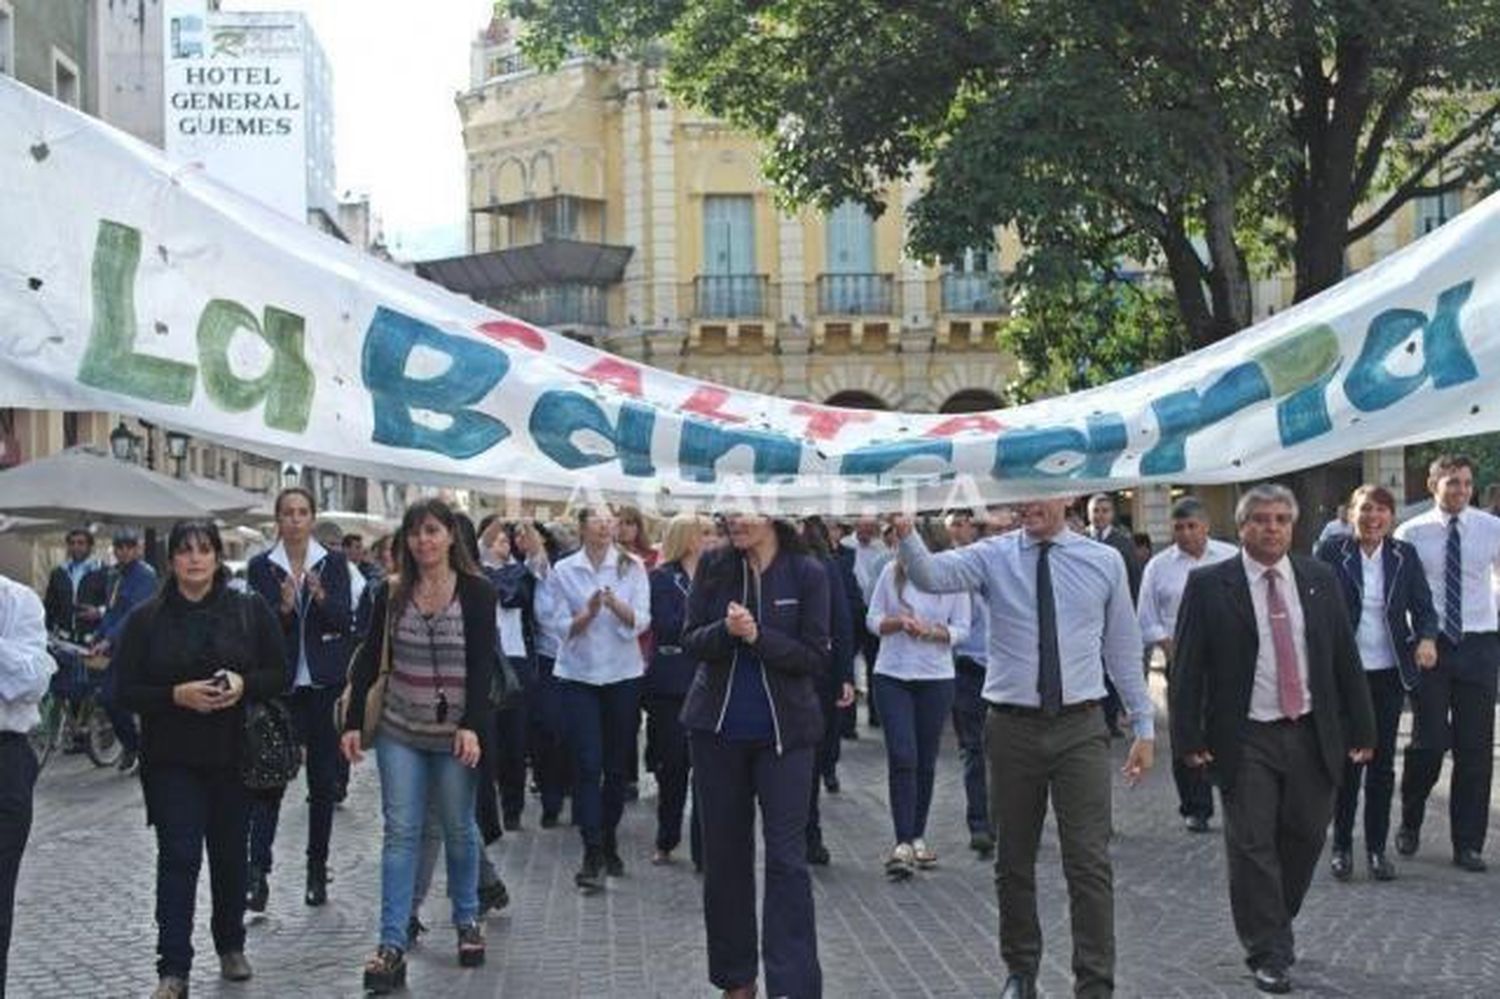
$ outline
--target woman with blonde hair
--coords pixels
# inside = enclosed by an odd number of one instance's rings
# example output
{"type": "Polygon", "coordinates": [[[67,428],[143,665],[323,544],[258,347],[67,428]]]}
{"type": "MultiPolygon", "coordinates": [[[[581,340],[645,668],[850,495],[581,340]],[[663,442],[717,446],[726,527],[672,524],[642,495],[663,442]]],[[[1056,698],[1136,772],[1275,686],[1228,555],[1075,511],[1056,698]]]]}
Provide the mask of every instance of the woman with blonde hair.
{"type": "MultiPolygon", "coordinates": [[[[706,536],[712,534],[712,521],[696,514],[679,514],[665,528],[661,554],[662,564],[650,572],[651,619],[650,652],[642,690],[648,729],[648,766],[655,774],[658,786],[657,830],[653,863],[667,863],[681,841],[682,821],[687,798],[690,767],[688,737],[679,717],[697,665],[681,644],[688,597],[706,536]]],[[[691,851],[695,865],[701,864],[701,849],[695,821],[691,838],[691,851]]]]}
{"type": "Polygon", "coordinates": [[[604,888],[603,876],[623,877],[624,865],[617,848],[616,831],[625,804],[625,787],[636,750],[640,685],[644,663],[638,638],[649,629],[651,620],[647,571],[639,558],[615,543],[615,516],[608,507],[587,507],[577,513],[582,549],[559,562],[546,576],[537,605],[549,617],[548,626],[562,638],[553,672],[558,683],[575,773],[573,816],[583,840],[584,858],[574,882],[587,893],[604,888]]]}

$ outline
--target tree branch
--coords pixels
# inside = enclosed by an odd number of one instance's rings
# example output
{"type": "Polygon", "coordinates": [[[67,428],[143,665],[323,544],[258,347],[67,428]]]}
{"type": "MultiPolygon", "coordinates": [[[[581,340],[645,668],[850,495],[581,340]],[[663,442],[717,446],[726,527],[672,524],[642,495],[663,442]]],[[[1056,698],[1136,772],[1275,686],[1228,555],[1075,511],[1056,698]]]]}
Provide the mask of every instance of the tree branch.
{"type": "Polygon", "coordinates": [[[1356,169],[1352,190],[1355,204],[1363,203],[1383,156],[1385,147],[1396,122],[1408,105],[1410,99],[1426,77],[1425,60],[1415,47],[1408,51],[1402,70],[1402,75],[1385,99],[1372,125],[1356,169]]]}
{"type": "Polygon", "coordinates": [[[1474,179],[1467,170],[1451,181],[1443,181],[1436,185],[1424,185],[1423,181],[1441,161],[1500,117],[1500,102],[1498,100],[1447,141],[1429,152],[1419,165],[1375,212],[1346,232],[1345,245],[1353,243],[1375,231],[1399,209],[1415,197],[1432,196],[1458,189],[1474,179]]]}

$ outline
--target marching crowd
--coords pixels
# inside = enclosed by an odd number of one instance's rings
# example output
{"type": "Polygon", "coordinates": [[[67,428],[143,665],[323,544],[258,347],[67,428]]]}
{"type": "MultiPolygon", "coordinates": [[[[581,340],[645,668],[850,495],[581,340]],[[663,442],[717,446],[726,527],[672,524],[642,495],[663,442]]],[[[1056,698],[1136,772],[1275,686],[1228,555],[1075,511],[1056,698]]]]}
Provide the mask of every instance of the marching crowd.
{"type": "Polygon", "coordinates": [[[0,918],[0,990],[37,763],[24,742],[54,672],[48,637],[109,657],[103,700],[125,752],[120,768],[138,773],[157,846],[158,999],[188,996],[194,904],[203,853],[208,853],[212,938],[224,979],[249,980],[244,916],[267,908],[284,791],[304,772],[309,813],[303,902],[326,905],[331,835],[350,769],[373,751],[384,814],[377,946],[362,969],[367,992],[402,988],[437,859],[443,855],[459,964],[484,964],[483,915],[510,900],[486,847],[522,826],[534,791],[540,828],[577,827],[579,891],[594,895],[627,870],[616,834],[645,766],[657,784],[653,864],[670,864],[683,844],[701,878],[709,980],[731,998],[822,995],[810,867],[829,863],[819,821],[819,795],[839,791],[840,741],[857,737],[855,661],[865,663],[868,723],[883,729],[892,835],[883,875],[906,882],[940,861],[926,838],[943,731],[951,722],[958,742],[971,850],[995,861],[1006,999],[1034,997],[1042,950],[1034,871],[1045,813],[1055,812],[1071,912],[1076,994],[1110,996],[1115,986],[1111,737],[1132,734],[1120,776],[1133,785],[1153,766],[1157,739],[1146,671],[1154,656],[1166,661],[1172,766],[1186,832],[1208,832],[1220,792],[1234,926],[1258,988],[1290,991],[1294,921],[1332,828],[1331,875],[1354,877],[1354,828],[1363,795],[1363,856],[1372,879],[1398,877],[1388,850],[1400,713],[1410,704],[1414,731],[1404,751],[1395,852],[1418,852],[1426,801],[1450,752],[1452,859],[1463,871],[1484,871],[1499,649],[1494,578],[1500,567],[1500,518],[1473,506],[1473,465],[1455,454],[1430,467],[1431,508],[1397,526],[1397,499],[1382,486],[1361,486],[1311,557],[1290,552],[1299,505],[1288,489],[1266,484],[1245,490],[1234,513],[1238,546],[1213,538],[1205,506],[1187,495],[1172,507],[1172,544],[1158,552],[1117,526],[1109,496],[1092,496],[1079,523],[1065,498],[922,518],[788,521],[747,512],[675,516],[654,531],[636,509],[589,507],[564,522],[473,521],[436,498],[414,503],[391,538],[319,540],[313,495],[293,486],[276,498],[277,541],[234,579],[214,523],[179,522],[166,539],[167,570],[159,581],[134,530],[116,530],[108,568],[92,560],[93,535],[76,529],[42,599],[0,576],[0,918]],[[759,907],[754,833],[758,811],[763,849],[759,907]]]}

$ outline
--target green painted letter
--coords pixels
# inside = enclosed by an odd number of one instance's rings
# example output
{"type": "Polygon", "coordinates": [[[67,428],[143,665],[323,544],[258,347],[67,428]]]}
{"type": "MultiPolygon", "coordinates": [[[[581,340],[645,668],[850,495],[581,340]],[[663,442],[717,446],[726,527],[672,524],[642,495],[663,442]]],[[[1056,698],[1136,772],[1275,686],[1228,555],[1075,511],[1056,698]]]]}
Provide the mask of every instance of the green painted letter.
{"type": "Polygon", "coordinates": [[[92,299],[94,314],[89,343],[77,379],[84,384],[148,400],[184,406],[192,400],[196,372],[193,364],[132,352],[137,330],[133,292],[141,251],[141,233],[132,227],[101,219],[92,266],[92,299]]]}
{"type": "Polygon", "coordinates": [[[299,433],[307,428],[314,390],[314,374],[303,356],[304,322],[300,316],[270,306],[265,309],[263,326],[244,305],[225,299],[215,299],[206,306],[196,330],[205,389],[212,402],[229,412],[244,412],[265,399],[264,419],[267,426],[299,433]],[[235,332],[242,329],[262,338],[273,350],[273,359],[265,372],[253,379],[243,379],[232,371],[227,353],[235,332]]]}

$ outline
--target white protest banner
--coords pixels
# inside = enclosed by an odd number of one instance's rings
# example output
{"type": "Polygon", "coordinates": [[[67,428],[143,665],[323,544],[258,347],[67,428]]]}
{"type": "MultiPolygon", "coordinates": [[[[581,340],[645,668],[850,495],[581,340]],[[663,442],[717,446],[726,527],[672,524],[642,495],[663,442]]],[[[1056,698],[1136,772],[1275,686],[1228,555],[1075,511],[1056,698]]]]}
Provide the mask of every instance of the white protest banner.
{"type": "Polygon", "coordinates": [[[1500,200],[1490,199],[1419,242],[1327,292],[1215,346],[1102,388],[1002,411],[960,416],[844,410],[725,388],[628,362],[499,314],[290,221],[151,149],[6,78],[0,81],[0,403],[12,406],[122,411],[247,450],[382,478],[557,495],[583,487],[654,504],[707,505],[751,497],[786,510],[961,504],[1116,487],[1146,481],[1213,483],[1267,477],[1365,448],[1500,429],[1500,200]]]}

